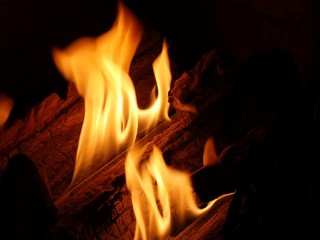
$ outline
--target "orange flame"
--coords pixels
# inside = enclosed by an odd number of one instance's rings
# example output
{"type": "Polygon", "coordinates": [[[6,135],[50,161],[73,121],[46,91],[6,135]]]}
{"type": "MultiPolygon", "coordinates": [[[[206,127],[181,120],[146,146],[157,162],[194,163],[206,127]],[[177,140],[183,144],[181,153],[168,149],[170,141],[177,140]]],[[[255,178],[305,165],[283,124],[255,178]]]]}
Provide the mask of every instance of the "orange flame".
{"type": "Polygon", "coordinates": [[[121,150],[134,144],[138,132],[146,131],[162,120],[170,120],[168,114],[169,104],[167,100],[167,94],[170,87],[171,76],[166,43],[163,43],[163,50],[153,64],[156,79],[158,94],[147,109],[139,109],[133,83],[129,75],[129,70],[132,59],[141,39],[143,31],[141,25],[134,16],[124,5],[119,3],[117,18],[109,31],[97,38],[81,38],[63,51],[55,49],[53,53],[55,62],[58,68],[67,80],[74,82],[80,95],[84,97],[85,103],[85,115],[79,142],[73,181],[88,174],[93,166],[100,165],[116,156],[121,150]]]}
{"type": "MultiPolygon", "coordinates": [[[[141,40],[143,30],[140,23],[134,16],[123,4],[119,3],[117,19],[110,30],[97,38],[81,38],[64,50],[55,49],[53,54],[56,65],[67,80],[74,83],[80,95],[84,98],[85,106],[85,114],[77,152],[75,169],[71,185],[75,184],[93,170],[105,163],[114,157],[125,148],[129,148],[125,166],[127,186],[132,196],[133,207],[136,217],[136,239],[157,239],[162,238],[175,231],[180,231],[183,226],[208,209],[213,203],[209,203],[206,208],[200,209],[196,204],[188,174],[166,166],[160,150],[154,146],[150,156],[146,161],[142,158],[145,148],[135,150],[134,145],[138,133],[145,133],[161,121],[171,121],[168,115],[169,105],[167,95],[170,88],[171,79],[170,66],[166,43],[164,40],[162,51],[153,64],[156,83],[157,96],[153,93],[153,99],[148,108],[142,109],[138,108],[134,85],[129,75],[129,70],[132,59],[141,40]]],[[[214,146],[212,141],[211,147],[206,147],[211,150],[214,146]]],[[[208,157],[216,155],[209,152],[208,157]]]]}
{"type": "Polygon", "coordinates": [[[148,159],[143,159],[144,149],[132,150],[129,153],[126,160],[126,174],[127,186],[131,193],[133,206],[136,218],[136,222],[135,239],[162,239],[171,234],[177,233],[191,221],[209,209],[213,205],[215,201],[210,202],[205,208],[199,208],[196,202],[189,174],[172,168],[166,165],[161,152],[156,146],[153,146],[153,150],[148,159]]]}

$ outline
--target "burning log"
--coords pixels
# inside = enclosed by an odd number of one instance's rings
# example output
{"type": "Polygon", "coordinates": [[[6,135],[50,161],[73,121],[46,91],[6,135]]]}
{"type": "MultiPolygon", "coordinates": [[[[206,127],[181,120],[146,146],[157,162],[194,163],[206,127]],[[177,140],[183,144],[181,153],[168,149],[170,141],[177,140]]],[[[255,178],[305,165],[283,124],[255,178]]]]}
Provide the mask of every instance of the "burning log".
{"type": "MultiPolygon", "coordinates": [[[[109,239],[128,238],[132,238],[134,234],[134,227],[135,221],[131,203],[130,194],[125,186],[124,171],[124,161],[126,152],[122,153],[82,182],[74,188],[67,188],[74,164],[69,161],[74,159],[76,147],[78,142],[71,139],[79,135],[83,116],[83,101],[76,92],[75,87],[71,83],[66,101],[59,99],[56,95],[52,95],[37,107],[33,109],[24,121],[18,121],[15,126],[10,126],[3,131],[4,136],[1,148],[4,154],[2,163],[15,154],[21,151],[31,155],[35,163],[45,171],[43,175],[47,180],[52,191],[55,204],[59,210],[59,222],[46,233],[48,239],[58,239],[64,237],[77,238],[82,235],[85,239],[97,236],[109,239]],[[11,136],[12,142],[4,141],[11,136]],[[25,124],[31,127],[25,129],[25,124]]],[[[150,142],[156,145],[168,155],[175,152],[178,145],[185,146],[186,141],[189,145],[195,136],[194,132],[196,128],[190,125],[199,125],[195,118],[180,118],[178,114],[185,114],[178,109],[177,114],[173,114],[170,123],[163,122],[155,129],[136,143],[142,146],[150,142]]],[[[137,97],[146,100],[145,90],[151,86],[150,76],[139,76],[140,72],[149,73],[141,68],[151,62],[150,47],[145,48],[146,55],[141,51],[134,60],[131,73],[139,88],[137,97]]],[[[226,76],[217,71],[211,71],[210,62],[215,61],[212,65],[216,65],[217,57],[216,49],[198,63],[196,69],[182,76],[179,82],[188,81],[204,75],[208,81],[226,76]]],[[[198,136],[198,142],[191,149],[193,158],[178,162],[172,162],[174,166],[179,166],[191,172],[201,164],[202,144],[205,140],[206,135],[198,136]]],[[[197,101],[198,111],[198,116],[210,101],[210,97],[216,98],[212,95],[207,94],[197,101]]],[[[154,48],[155,43],[151,45],[155,56],[160,48],[154,48]]],[[[174,97],[173,91],[169,94],[174,97]]],[[[211,81],[209,85],[217,82],[211,81]]],[[[152,40],[157,39],[153,35],[152,40]]]]}
{"type": "MultiPolygon", "coordinates": [[[[57,200],[69,186],[71,180],[78,143],[84,115],[84,102],[73,83],[69,83],[66,99],[60,98],[57,94],[53,93],[39,104],[32,108],[28,114],[23,119],[19,119],[11,124],[5,125],[0,128],[0,172],[3,172],[7,167],[9,159],[19,153],[23,153],[30,157],[41,171],[42,176],[48,183],[54,200],[57,200]]],[[[153,87],[154,79],[151,64],[154,59],[161,50],[162,35],[157,32],[151,30],[144,33],[142,41],[132,62],[130,73],[135,82],[140,107],[144,107],[150,102],[147,95],[153,87]]]]}
{"type": "Polygon", "coordinates": [[[176,236],[166,238],[169,240],[179,240],[190,239],[194,240],[201,239],[214,239],[216,240],[223,239],[223,231],[225,223],[228,210],[233,197],[231,194],[231,196],[227,196],[223,198],[216,202],[214,206],[207,212],[198,218],[184,229],[176,236]]]}
{"type": "MultiPolygon", "coordinates": [[[[251,158],[250,163],[257,158],[263,157],[265,161],[282,151],[287,151],[292,141],[285,144],[281,144],[295,128],[293,124],[284,129],[282,134],[283,138],[277,140],[277,146],[281,145],[266,156],[260,155],[269,151],[269,147],[278,136],[278,131],[292,119],[299,119],[299,111],[285,111],[288,103],[292,103],[292,98],[275,111],[267,104],[265,109],[259,113],[252,111],[252,105],[240,104],[229,108],[225,104],[229,102],[235,103],[248,93],[238,93],[238,86],[247,87],[235,73],[225,74],[211,69],[220,69],[215,66],[220,58],[216,49],[203,56],[195,68],[185,73],[174,83],[170,93],[170,98],[174,112],[170,123],[163,123],[137,142],[141,146],[152,143],[159,147],[164,153],[165,158],[170,165],[189,171],[194,182],[195,190],[203,202],[214,198],[223,193],[232,191],[240,185],[248,178],[243,179],[244,175],[251,171],[241,166],[251,158]],[[201,156],[204,143],[208,137],[214,135],[221,164],[202,168],[201,156]],[[249,111],[252,117],[249,124],[243,126],[243,121],[236,122],[231,128],[225,126],[227,117],[237,119],[247,118],[249,111]],[[189,91],[194,94],[193,97],[183,96],[184,92],[179,91],[181,86],[190,84],[195,78],[198,82],[189,91]],[[191,104],[196,111],[190,113],[183,105],[191,104]],[[204,86],[205,93],[196,91],[200,86],[204,86]],[[272,114],[263,112],[267,109],[271,110],[272,114]],[[263,119],[263,124],[253,125],[263,119]],[[244,111],[236,111],[239,106],[244,111]],[[231,108],[233,112],[226,114],[231,108]],[[271,118],[266,118],[266,114],[271,118]]],[[[46,239],[58,239],[64,237],[72,239],[101,237],[106,239],[133,238],[134,232],[135,219],[132,209],[130,194],[125,184],[124,169],[124,160],[127,152],[123,152],[76,187],[67,190],[55,203],[59,211],[59,221],[46,234],[46,239]]],[[[232,232],[235,224],[232,220],[239,209],[234,207],[240,198],[237,192],[235,201],[231,196],[222,201],[212,209],[213,215],[201,225],[203,235],[198,230],[196,234],[193,229],[198,229],[197,220],[172,239],[181,239],[191,232],[195,237],[202,236],[215,236],[218,240],[224,228],[232,232]],[[231,200],[233,206],[226,217],[231,200]],[[216,211],[222,211],[217,215],[216,211]]],[[[268,174],[267,170],[260,166],[262,172],[268,174]]],[[[255,169],[256,165],[253,164],[249,169],[255,169]]],[[[70,105],[71,109],[80,103],[70,105]]]]}
{"type": "MultiPolygon", "coordinates": [[[[60,222],[50,231],[49,236],[56,236],[57,233],[64,234],[68,234],[70,228],[73,229],[75,235],[88,234],[101,234],[107,236],[111,239],[120,237],[119,234],[133,237],[134,231],[134,218],[130,199],[130,195],[125,185],[124,176],[124,161],[127,153],[125,150],[115,158],[77,186],[68,190],[56,203],[60,212],[60,222]],[[92,223],[94,223],[101,227],[101,232],[97,233],[93,228],[92,223]],[[124,225],[127,227],[119,229],[118,225],[124,225]],[[88,215],[93,216],[88,218],[88,215]]],[[[149,144],[149,146],[155,145],[168,154],[173,153],[178,145],[184,146],[186,142],[192,141],[195,136],[186,130],[188,128],[193,129],[192,125],[198,126],[199,130],[199,122],[191,118],[182,118],[176,113],[172,115],[171,122],[163,122],[153,130],[143,137],[135,144],[138,148],[149,144]]],[[[203,67],[202,64],[210,65],[209,62],[214,61],[213,66],[217,59],[216,50],[213,50],[201,60],[197,66],[197,71],[191,71],[191,75],[184,74],[177,82],[188,81],[192,78],[186,76],[198,77],[198,75],[207,73],[207,81],[217,78],[216,72],[209,73],[210,68],[203,67]]],[[[190,172],[197,168],[201,163],[202,147],[195,147],[191,149],[198,160],[190,159],[184,159],[185,166],[181,167],[181,162],[172,162],[172,164],[190,172]],[[190,165],[186,168],[188,161],[190,165]]],[[[209,94],[203,96],[202,101],[198,101],[199,108],[198,113],[204,111],[207,104],[211,101],[209,98],[215,98],[223,92],[220,88],[216,96],[209,94]]],[[[204,143],[206,135],[197,136],[204,143]]],[[[148,148],[145,153],[146,157],[151,152],[151,148],[148,148]]],[[[179,113],[183,114],[183,110],[179,113]]]]}

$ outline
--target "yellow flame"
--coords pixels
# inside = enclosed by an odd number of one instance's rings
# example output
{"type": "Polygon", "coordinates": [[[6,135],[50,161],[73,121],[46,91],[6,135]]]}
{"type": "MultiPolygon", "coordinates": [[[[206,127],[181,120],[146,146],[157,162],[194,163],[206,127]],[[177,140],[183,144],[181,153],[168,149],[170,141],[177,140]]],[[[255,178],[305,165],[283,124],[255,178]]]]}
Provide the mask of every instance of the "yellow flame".
{"type": "Polygon", "coordinates": [[[135,17],[123,4],[119,3],[117,17],[111,29],[97,38],[82,38],[70,45],[67,49],[62,50],[54,49],[53,54],[56,65],[66,79],[75,83],[78,91],[85,101],[85,114],[77,152],[73,183],[76,179],[88,175],[92,168],[113,158],[123,149],[132,145],[136,139],[137,133],[148,130],[162,120],[170,120],[168,114],[169,104],[167,100],[167,94],[170,88],[171,76],[166,41],[163,42],[163,50],[154,63],[154,67],[158,93],[156,97],[147,109],[139,109],[137,102],[134,85],[129,75],[130,64],[142,37],[143,29],[140,23],[135,17]]]}
{"type": "Polygon", "coordinates": [[[148,159],[143,158],[144,149],[131,150],[128,155],[125,163],[127,187],[131,193],[133,206],[136,218],[136,222],[135,239],[162,239],[173,233],[177,233],[191,221],[209,209],[215,203],[212,201],[204,208],[198,208],[189,175],[188,173],[177,170],[166,165],[161,152],[156,146],[153,146],[153,150],[148,159]]]}
{"type": "Polygon", "coordinates": [[[5,94],[0,92],[0,127],[5,124],[9,117],[11,112],[14,105],[14,100],[12,98],[5,94]]]}
{"type": "MultiPolygon", "coordinates": [[[[160,150],[154,146],[151,155],[146,159],[142,158],[146,148],[135,149],[134,145],[138,133],[145,133],[161,121],[170,121],[168,114],[169,104],[167,97],[171,81],[170,66],[166,41],[163,41],[162,52],[153,63],[153,67],[156,83],[152,100],[147,108],[141,109],[138,106],[134,85],[129,75],[130,65],[141,39],[143,31],[140,23],[124,5],[119,2],[117,18],[109,31],[96,38],[81,38],[65,49],[54,49],[53,56],[57,67],[67,80],[74,83],[80,95],[84,98],[85,108],[85,114],[77,152],[75,169],[71,185],[77,183],[94,170],[114,157],[125,148],[129,148],[125,166],[127,187],[131,191],[134,212],[136,217],[136,239],[160,239],[173,232],[180,231],[182,227],[208,209],[214,203],[209,203],[206,208],[201,209],[197,206],[188,174],[169,167],[165,164],[160,150]]],[[[209,157],[214,155],[209,153],[209,157]]]]}

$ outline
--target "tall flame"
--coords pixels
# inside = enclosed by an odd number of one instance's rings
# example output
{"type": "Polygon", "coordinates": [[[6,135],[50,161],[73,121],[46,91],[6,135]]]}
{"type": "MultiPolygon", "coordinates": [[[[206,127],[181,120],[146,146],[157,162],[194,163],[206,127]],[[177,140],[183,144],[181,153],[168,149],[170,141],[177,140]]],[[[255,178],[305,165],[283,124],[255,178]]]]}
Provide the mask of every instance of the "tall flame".
{"type": "Polygon", "coordinates": [[[100,165],[116,156],[121,150],[134,144],[138,132],[146,131],[162,120],[170,120],[168,114],[169,104],[167,100],[167,94],[170,88],[171,76],[166,41],[163,42],[163,50],[153,64],[158,92],[157,96],[147,109],[139,109],[137,102],[134,85],[129,75],[130,64],[142,37],[143,29],[140,23],[134,16],[123,4],[119,3],[117,18],[109,31],[96,38],[81,38],[64,50],[55,49],[53,54],[56,65],[67,80],[74,82],[79,93],[85,99],[85,114],[77,152],[75,170],[72,182],[87,175],[94,166],[100,165]]]}
{"type": "Polygon", "coordinates": [[[80,95],[84,98],[85,106],[85,114],[77,152],[75,169],[71,185],[76,184],[97,167],[110,160],[125,148],[129,149],[125,165],[127,186],[132,196],[133,207],[136,217],[136,239],[157,239],[162,238],[175,231],[179,231],[187,223],[208,209],[213,203],[202,209],[197,206],[188,174],[169,167],[165,164],[160,150],[155,145],[149,159],[143,159],[145,148],[135,149],[134,145],[138,133],[145,133],[161,121],[171,121],[168,115],[169,105],[167,95],[170,88],[171,79],[170,66],[166,43],[164,40],[162,51],[153,64],[154,73],[157,85],[152,93],[153,99],[147,108],[141,110],[138,106],[134,85],[129,75],[130,65],[141,39],[143,31],[140,23],[124,5],[119,2],[117,18],[109,31],[96,38],[81,38],[65,49],[55,49],[53,54],[56,65],[66,79],[74,83],[80,95]]]}

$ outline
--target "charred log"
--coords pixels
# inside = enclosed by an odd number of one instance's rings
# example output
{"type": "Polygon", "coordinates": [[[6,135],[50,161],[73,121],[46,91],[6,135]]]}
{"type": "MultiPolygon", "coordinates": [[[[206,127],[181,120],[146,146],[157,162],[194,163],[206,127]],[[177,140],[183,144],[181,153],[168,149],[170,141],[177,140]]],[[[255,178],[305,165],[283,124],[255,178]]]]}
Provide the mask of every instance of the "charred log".
{"type": "Polygon", "coordinates": [[[192,175],[195,190],[201,198],[205,200],[212,199],[224,193],[234,189],[235,195],[230,206],[225,227],[225,239],[251,239],[290,238],[294,237],[312,239],[311,218],[309,191],[310,180],[307,169],[310,164],[306,154],[309,135],[310,115],[305,96],[299,81],[299,75],[291,60],[285,53],[276,50],[266,53],[262,53],[252,57],[234,76],[235,87],[226,98],[219,103],[213,102],[211,106],[216,114],[211,116],[211,122],[214,126],[213,133],[219,154],[219,164],[202,168],[192,175]]]}

